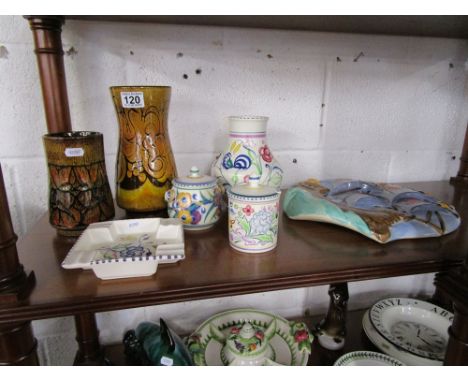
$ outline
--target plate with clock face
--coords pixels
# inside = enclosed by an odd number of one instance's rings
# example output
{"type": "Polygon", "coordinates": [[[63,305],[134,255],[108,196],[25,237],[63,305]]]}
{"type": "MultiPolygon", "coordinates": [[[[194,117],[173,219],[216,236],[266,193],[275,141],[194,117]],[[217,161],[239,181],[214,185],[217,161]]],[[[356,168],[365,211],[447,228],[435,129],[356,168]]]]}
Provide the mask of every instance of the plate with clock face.
{"type": "Polygon", "coordinates": [[[448,330],[453,319],[453,314],[444,309],[432,304],[421,300],[406,298],[389,298],[378,301],[369,310],[369,317],[370,321],[379,334],[398,347],[418,356],[429,359],[441,361],[444,359],[446,348],[448,341],[448,330]]]}

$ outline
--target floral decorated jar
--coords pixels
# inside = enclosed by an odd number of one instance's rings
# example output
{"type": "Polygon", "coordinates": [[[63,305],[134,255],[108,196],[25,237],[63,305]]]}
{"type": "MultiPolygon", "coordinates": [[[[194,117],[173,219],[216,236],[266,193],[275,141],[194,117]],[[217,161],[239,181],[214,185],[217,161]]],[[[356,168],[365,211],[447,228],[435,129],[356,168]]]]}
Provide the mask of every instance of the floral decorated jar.
{"type": "Polygon", "coordinates": [[[165,199],[168,204],[168,214],[170,218],[179,218],[184,225],[184,229],[195,230],[199,230],[211,228],[219,219],[220,215],[220,206],[222,198],[222,191],[218,185],[216,178],[205,175],[200,175],[198,168],[192,167],[188,176],[175,178],[173,181],[173,187],[165,193],[165,199]]]}
{"type": "Polygon", "coordinates": [[[279,189],[282,181],[283,172],[267,144],[266,137],[266,129],[268,117],[258,116],[233,116],[228,118],[229,126],[229,141],[226,149],[217,158],[212,166],[212,174],[221,180],[224,185],[234,186],[238,184],[246,183],[249,176],[257,176],[260,180],[260,184],[267,185],[274,188],[279,189]]]}
{"type": "Polygon", "coordinates": [[[259,253],[269,251],[275,248],[277,244],[279,213],[279,204],[280,192],[274,188],[260,185],[258,176],[250,176],[247,184],[234,186],[228,192],[228,210],[229,238],[231,247],[241,252],[254,253],[259,253]]]}

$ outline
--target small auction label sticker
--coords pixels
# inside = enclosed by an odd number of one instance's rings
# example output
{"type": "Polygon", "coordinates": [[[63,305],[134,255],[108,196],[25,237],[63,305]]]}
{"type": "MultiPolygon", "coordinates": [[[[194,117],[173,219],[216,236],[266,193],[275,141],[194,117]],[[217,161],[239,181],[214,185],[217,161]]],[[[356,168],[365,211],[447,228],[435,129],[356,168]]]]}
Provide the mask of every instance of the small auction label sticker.
{"type": "Polygon", "coordinates": [[[165,356],[164,355],[161,359],[160,363],[165,366],[173,366],[173,359],[165,356]]]}
{"type": "Polygon", "coordinates": [[[122,92],[120,93],[121,97],[121,100],[123,108],[144,108],[145,104],[144,103],[144,96],[143,92],[122,92]]]}
{"type": "Polygon", "coordinates": [[[82,157],[84,154],[84,149],[82,148],[66,148],[65,151],[65,156],[68,157],[82,157]]]}

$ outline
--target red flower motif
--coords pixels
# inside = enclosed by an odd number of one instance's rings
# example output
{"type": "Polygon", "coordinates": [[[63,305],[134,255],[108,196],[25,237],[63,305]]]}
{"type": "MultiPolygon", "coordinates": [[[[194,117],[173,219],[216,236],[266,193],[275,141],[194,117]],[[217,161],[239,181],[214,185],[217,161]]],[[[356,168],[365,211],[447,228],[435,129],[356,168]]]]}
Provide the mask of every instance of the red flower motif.
{"type": "Polygon", "coordinates": [[[246,216],[250,216],[254,211],[254,210],[251,205],[248,205],[241,210],[244,212],[246,216]]]}
{"type": "Polygon", "coordinates": [[[259,340],[263,340],[264,338],[264,332],[260,331],[258,331],[255,333],[255,337],[259,339],[259,340]]]}
{"type": "Polygon", "coordinates": [[[240,328],[238,327],[232,327],[231,329],[231,333],[234,334],[239,334],[240,330],[240,328]]]}
{"type": "Polygon", "coordinates": [[[259,152],[261,156],[264,161],[269,163],[272,162],[273,159],[272,154],[270,150],[267,145],[265,145],[260,148],[259,152]]]}
{"type": "Polygon", "coordinates": [[[297,331],[294,336],[296,342],[300,342],[308,340],[309,338],[308,332],[305,330],[299,330],[301,331],[297,331]]]}

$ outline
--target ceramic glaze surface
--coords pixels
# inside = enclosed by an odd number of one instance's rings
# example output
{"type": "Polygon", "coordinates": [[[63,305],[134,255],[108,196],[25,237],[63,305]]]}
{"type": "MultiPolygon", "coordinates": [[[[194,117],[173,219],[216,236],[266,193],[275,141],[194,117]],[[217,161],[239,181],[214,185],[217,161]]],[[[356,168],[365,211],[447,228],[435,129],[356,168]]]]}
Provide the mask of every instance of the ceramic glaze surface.
{"type": "Polygon", "coordinates": [[[247,322],[231,327],[229,333],[225,334],[214,326],[211,326],[211,331],[213,338],[220,342],[223,346],[221,356],[225,364],[243,366],[253,366],[264,365],[267,360],[272,361],[275,357],[274,351],[268,342],[275,336],[276,326],[276,321],[274,318],[266,329],[260,325],[255,323],[247,322]]]}
{"type": "Polygon", "coordinates": [[[274,187],[279,189],[281,185],[283,176],[283,171],[273,155],[267,143],[266,136],[266,126],[268,117],[240,116],[238,117],[229,117],[229,141],[227,147],[217,158],[212,167],[212,171],[215,176],[221,179],[222,183],[232,186],[237,184],[246,183],[250,175],[260,177],[260,183],[274,187]]]}
{"type": "Polygon", "coordinates": [[[115,214],[113,200],[107,176],[105,163],[103,137],[101,133],[85,131],[45,134],[43,138],[49,173],[49,219],[52,226],[56,228],[59,234],[69,236],[78,236],[89,224],[109,220],[113,218],[115,214]]]}
{"type": "Polygon", "coordinates": [[[190,353],[183,342],[178,335],[173,332],[161,318],[159,325],[149,322],[144,322],[138,325],[136,329],[126,332],[124,339],[125,353],[131,364],[146,366],[152,365],[157,366],[191,366],[193,363],[190,353]]]}
{"type": "Polygon", "coordinates": [[[389,341],[401,348],[409,352],[421,357],[443,361],[448,341],[448,330],[453,320],[453,314],[437,306],[421,300],[402,298],[388,298],[378,302],[371,307],[369,314],[370,321],[378,332],[389,341]]]}
{"type": "Polygon", "coordinates": [[[188,337],[187,344],[196,365],[223,366],[261,365],[266,366],[275,365],[306,366],[311,350],[311,344],[313,337],[309,332],[307,326],[301,322],[288,321],[281,317],[270,313],[251,309],[237,309],[220,313],[211,317],[203,323],[188,337]]]}
{"type": "Polygon", "coordinates": [[[373,240],[382,243],[403,239],[433,237],[445,235],[457,229],[460,224],[460,217],[454,207],[421,192],[395,185],[384,183],[374,183],[357,180],[340,179],[319,181],[315,179],[310,179],[288,190],[285,196],[283,205],[285,213],[292,219],[318,221],[339,225],[358,232],[373,240]]]}
{"type": "Polygon", "coordinates": [[[167,130],[167,122],[170,98],[171,88],[166,86],[130,87],[110,87],[120,128],[119,147],[117,159],[116,180],[117,185],[116,196],[117,204],[125,210],[139,212],[147,212],[165,209],[164,195],[171,185],[171,181],[176,175],[176,167],[167,130]]]}
{"type": "Polygon", "coordinates": [[[168,215],[172,218],[177,218],[181,220],[185,229],[194,230],[198,230],[211,228],[219,219],[220,215],[220,208],[222,197],[222,192],[215,178],[198,174],[199,170],[195,167],[193,167],[189,176],[182,178],[178,178],[174,179],[172,188],[165,193],[165,199],[168,204],[168,215]]]}
{"type": "Polygon", "coordinates": [[[250,180],[247,186],[236,186],[228,191],[228,213],[229,235],[230,245],[237,250],[244,252],[253,253],[265,252],[273,249],[277,246],[277,241],[279,217],[279,203],[280,193],[271,188],[272,192],[261,192],[266,189],[254,181],[250,180]]]}
{"type": "Polygon", "coordinates": [[[396,359],[380,353],[368,351],[354,351],[346,354],[340,357],[334,364],[334,366],[404,366],[404,364],[396,359]]]}
{"type": "Polygon", "coordinates": [[[395,345],[389,341],[377,331],[372,323],[371,323],[368,309],[363,316],[362,322],[363,330],[369,339],[378,349],[392,357],[397,359],[406,365],[413,366],[442,366],[442,361],[432,359],[418,356],[395,345]]]}

